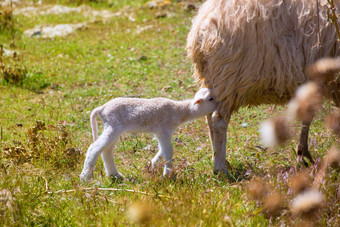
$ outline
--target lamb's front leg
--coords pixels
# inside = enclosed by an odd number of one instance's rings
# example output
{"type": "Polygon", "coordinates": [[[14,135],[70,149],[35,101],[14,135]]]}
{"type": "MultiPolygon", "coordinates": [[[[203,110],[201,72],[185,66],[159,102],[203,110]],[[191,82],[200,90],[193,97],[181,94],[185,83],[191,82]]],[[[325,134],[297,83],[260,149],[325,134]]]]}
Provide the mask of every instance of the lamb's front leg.
{"type": "Polygon", "coordinates": [[[169,132],[163,132],[156,135],[158,142],[159,147],[159,151],[156,155],[152,160],[151,163],[153,167],[155,163],[156,163],[160,156],[164,156],[163,157],[165,160],[166,161],[163,173],[163,176],[167,175],[169,172],[171,168],[172,164],[173,148],[171,142],[171,133],[169,132]]]}
{"type": "Polygon", "coordinates": [[[228,114],[227,117],[223,118],[216,112],[214,112],[214,113],[207,116],[207,119],[210,131],[210,138],[212,145],[213,151],[214,173],[218,173],[219,172],[223,173],[227,176],[231,176],[230,175],[227,169],[226,160],[226,142],[227,138],[226,136],[228,124],[231,116],[231,114],[228,114]]]}
{"type": "Polygon", "coordinates": [[[154,169],[155,166],[158,161],[162,155],[161,149],[158,141],[159,151],[157,153],[152,159],[150,163],[151,165],[151,169],[154,169]]]}

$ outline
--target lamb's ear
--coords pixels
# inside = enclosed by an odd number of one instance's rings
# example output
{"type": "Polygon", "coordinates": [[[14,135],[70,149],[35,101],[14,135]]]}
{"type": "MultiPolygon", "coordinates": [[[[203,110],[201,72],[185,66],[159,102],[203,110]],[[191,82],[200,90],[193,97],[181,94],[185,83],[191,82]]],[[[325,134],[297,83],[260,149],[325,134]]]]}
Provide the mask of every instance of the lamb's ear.
{"type": "Polygon", "coordinates": [[[195,99],[194,104],[198,104],[202,102],[202,99],[201,98],[196,100],[195,99]]]}

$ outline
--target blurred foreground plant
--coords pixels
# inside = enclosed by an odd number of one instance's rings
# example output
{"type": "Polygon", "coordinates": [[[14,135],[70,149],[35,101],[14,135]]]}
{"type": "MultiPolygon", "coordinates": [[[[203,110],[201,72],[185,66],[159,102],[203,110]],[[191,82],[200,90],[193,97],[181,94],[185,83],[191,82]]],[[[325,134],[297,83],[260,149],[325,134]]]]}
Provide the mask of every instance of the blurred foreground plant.
{"type": "MultiPolygon", "coordinates": [[[[336,144],[321,161],[312,166],[308,169],[300,171],[292,170],[296,173],[289,177],[288,184],[286,181],[287,177],[281,179],[285,185],[286,191],[281,192],[285,201],[283,203],[287,205],[280,207],[284,209],[277,209],[276,215],[286,215],[289,225],[295,224],[312,226],[323,223],[318,223],[322,216],[330,216],[335,214],[336,218],[340,218],[338,205],[340,201],[339,192],[340,188],[339,183],[340,177],[339,172],[340,168],[340,150],[336,144]]],[[[323,96],[332,99],[339,108],[339,102],[338,102],[340,82],[339,80],[340,64],[340,58],[326,58],[320,60],[311,66],[308,70],[311,81],[298,88],[295,96],[289,103],[287,112],[282,116],[277,117],[272,120],[267,120],[260,129],[265,145],[273,146],[281,144],[289,138],[289,130],[287,129],[287,122],[292,120],[311,121],[316,113],[321,109],[323,96]],[[286,132],[284,138],[280,140],[277,138],[283,138],[282,131],[286,132]],[[287,119],[285,121],[275,119],[287,119]],[[268,142],[269,137],[271,138],[268,142]]],[[[327,128],[340,138],[340,110],[338,107],[335,112],[327,116],[327,128]]],[[[256,178],[249,183],[248,188],[250,189],[257,185],[255,190],[249,190],[249,197],[256,200],[257,198],[252,191],[264,191],[260,188],[270,188],[262,178],[256,178]]],[[[266,211],[266,202],[269,198],[268,193],[261,198],[262,211],[266,211]]],[[[273,217],[273,212],[269,214],[273,217]]],[[[264,193],[257,192],[259,195],[264,193]]],[[[280,179],[275,180],[280,181],[280,179]]]]}

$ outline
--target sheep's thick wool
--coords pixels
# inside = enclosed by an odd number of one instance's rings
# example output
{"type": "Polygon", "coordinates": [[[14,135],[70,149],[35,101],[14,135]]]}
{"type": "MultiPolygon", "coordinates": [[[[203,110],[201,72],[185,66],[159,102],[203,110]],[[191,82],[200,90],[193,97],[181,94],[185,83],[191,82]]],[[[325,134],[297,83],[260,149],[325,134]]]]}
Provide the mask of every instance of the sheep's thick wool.
{"type": "MultiPolygon", "coordinates": [[[[336,32],[333,24],[327,21],[326,0],[320,0],[319,11],[319,18],[317,14],[317,6],[315,0],[275,0],[271,1],[263,0],[208,0],[200,8],[198,14],[193,20],[193,24],[187,39],[187,52],[194,64],[194,76],[206,86],[214,89],[216,97],[220,103],[219,108],[222,116],[237,110],[240,106],[266,104],[282,104],[288,101],[294,94],[296,87],[307,81],[306,67],[324,56],[340,56],[340,44],[337,40],[336,32]],[[320,46],[318,41],[320,36],[320,46]]],[[[337,8],[340,9],[340,1],[336,1],[337,8]]]]}

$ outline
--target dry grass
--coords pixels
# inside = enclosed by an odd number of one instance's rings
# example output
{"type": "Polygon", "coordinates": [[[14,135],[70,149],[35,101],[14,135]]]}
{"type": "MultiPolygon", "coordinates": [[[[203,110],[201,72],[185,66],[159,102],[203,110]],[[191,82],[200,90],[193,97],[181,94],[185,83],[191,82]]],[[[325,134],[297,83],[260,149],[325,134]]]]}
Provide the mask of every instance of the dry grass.
{"type": "MultiPolygon", "coordinates": [[[[136,226],[140,224],[147,226],[265,226],[272,225],[297,226],[305,225],[337,226],[340,219],[340,202],[339,171],[337,167],[338,153],[330,153],[323,159],[332,146],[339,143],[339,138],[334,134],[325,130],[325,116],[334,110],[326,104],[317,112],[311,130],[309,145],[317,164],[307,168],[296,163],[295,149],[297,137],[294,133],[299,124],[290,122],[290,138],[281,146],[267,149],[260,147],[260,137],[257,132],[260,122],[284,110],[280,107],[264,105],[240,110],[231,120],[228,133],[227,156],[234,179],[228,179],[223,176],[215,176],[212,172],[211,150],[207,126],[203,118],[180,128],[173,138],[174,153],[173,174],[168,178],[161,177],[162,165],[154,171],[148,170],[148,163],[157,150],[157,143],[151,135],[145,134],[139,137],[125,135],[115,148],[114,153],[118,170],[126,176],[124,180],[106,178],[101,159],[97,163],[93,181],[85,185],[80,183],[79,176],[87,149],[92,141],[89,119],[91,109],[114,97],[132,95],[149,98],[160,96],[176,99],[184,99],[192,96],[197,89],[191,75],[191,63],[185,59],[184,45],[193,14],[184,8],[185,4],[172,1],[164,7],[150,9],[145,1],[85,1],[96,9],[111,10],[122,15],[103,22],[99,20],[86,28],[63,38],[43,39],[23,35],[23,31],[41,24],[80,23],[89,20],[86,16],[74,13],[61,17],[57,15],[27,17],[22,15],[14,15],[16,35],[14,39],[20,65],[26,66],[27,75],[21,86],[8,83],[4,77],[0,78],[0,182],[0,226],[52,225],[61,226],[136,226]],[[293,199],[309,190],[315,190],[322,194],[322,202],[316,200],[311,210],[316,213],[312,219],[291,208],[293,199]],[[158,12],[167,16],[157,18],[158,12]]],[[[10,49],[13,38],[10,32],[0,32],[0,41],[6,49],[10,49]]],[[[1,62],[8,64],[14,58],[5,56],[1,62]]],[[[78,3],[66,0],[60,1],[70,6],[78,3]]],[[[5,67],[15,65],[14,61],[5,67]]]]}

